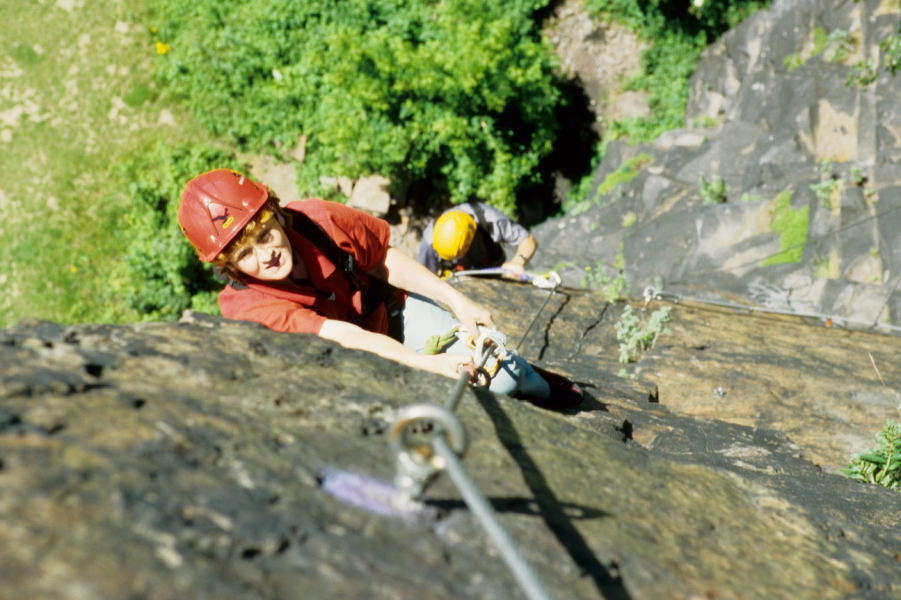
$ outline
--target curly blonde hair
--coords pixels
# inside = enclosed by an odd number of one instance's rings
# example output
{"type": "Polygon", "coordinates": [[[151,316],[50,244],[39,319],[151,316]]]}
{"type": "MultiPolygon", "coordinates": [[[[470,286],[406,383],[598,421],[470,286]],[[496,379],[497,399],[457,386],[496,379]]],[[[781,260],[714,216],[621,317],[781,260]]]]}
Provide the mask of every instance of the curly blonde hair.
{"type": "Polygon", "coordinates": [[[213,266],[218,268],[234,279],[240,279],[239,272],[234,267],[237,258],[244,249],[254,244],[265,229],[265,224],[278,214],[282,223],[286,222],[287,216],[281,208],[278,198],[270,194],[265,204],[244,227],[240,233],[218,254],[212,262],[213,266]]]}

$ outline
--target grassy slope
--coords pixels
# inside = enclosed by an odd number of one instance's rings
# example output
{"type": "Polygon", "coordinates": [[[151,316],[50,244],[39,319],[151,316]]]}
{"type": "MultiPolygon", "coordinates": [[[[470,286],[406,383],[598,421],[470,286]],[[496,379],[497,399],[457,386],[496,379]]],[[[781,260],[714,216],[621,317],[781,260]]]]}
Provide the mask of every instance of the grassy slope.
{"type": "Polygon", "coordinates": [[[156,56],[154,41],[140,0],[61,0],[57,2],[9,2],[4,5],[5,21],[17,25],[4,31],[0,48],[0,171],[6,175],[0,182],[0,237],[4,259],[0,264],[0,328],[30,317],[64,322],[129,320],[133,317],[114,298],[124,245],[119,232],[125,195],[116,188],[110,171],[128,153],[160,136],[170,140],[205,134],[175,108],[154,96],[151,71],[156,56]]]}

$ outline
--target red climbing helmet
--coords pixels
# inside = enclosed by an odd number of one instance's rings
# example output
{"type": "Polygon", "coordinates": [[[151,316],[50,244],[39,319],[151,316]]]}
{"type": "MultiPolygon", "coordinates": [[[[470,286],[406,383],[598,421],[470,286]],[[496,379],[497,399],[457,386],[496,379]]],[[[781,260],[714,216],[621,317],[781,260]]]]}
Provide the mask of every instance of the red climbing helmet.
{"type": "Polygon", "coordinates": [[[196,176],[187,183],[182,193],[178,213],[179,224],[184,234],[194,247],[201,261],[211,262],[229,244],[265,203],[269,195],[266,187],[231,169],[216,169],[196,176]]]}

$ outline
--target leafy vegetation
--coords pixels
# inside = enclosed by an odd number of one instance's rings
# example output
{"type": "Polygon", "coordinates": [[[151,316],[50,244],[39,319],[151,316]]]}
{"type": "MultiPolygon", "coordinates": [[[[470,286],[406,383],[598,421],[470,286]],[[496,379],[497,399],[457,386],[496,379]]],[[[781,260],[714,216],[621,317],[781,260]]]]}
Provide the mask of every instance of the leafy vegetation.
{"type": "MultiPolygon", "coordinates": [[[[901,25],[899,24],[896,33],[888,36],[879,43],[881,65],[888,74],[894,76],[901,68],[901,25]]],[[[848,87],[859,86],[863,87],[874,83],[878,77],[878,69],[872,60],[862,60],[852,66],[852,71],[845,80],[848,87]]]]}
{"type": "Polygon", "coordinates": [[[640,353],[651,349],[661,334],[671,334],[670,330],[665,326],[671,319],[670,315],[671,307],[664,307],[655,311],[646,319],[642,319],[631,306],[627,304],[615,326],[616,333],[619,343],[619,362],[625,364],[635,361],[640,353]]]}
{"type": "Polygon", "coordinates": [[[633,180],[640,173],[642,169],[654,160],[649,154],[642,153],[638,155],[628,159],[614,171],[607,175],[598,187],[597,194],[598,196],[606,194],[612,191],[615,187],[633,180]]]}
{"type": "MultiPolygon", "coordinates": [[[[818,26],[813,31],[812,50],[803,53],[797,52],[787,55],[783,60],[783,67],[789,72],[801,66],[808,60],[821,54],[827,63],[844,63],[849,59],[855,48],[855,40],[853,35],[842,29],[836,29],[830,32],[818,26]]],[[[881,65],[888,74],[893,75],[901,68],[901,25],[899,25],[897,32],[888,36],[879,43],[881,65]]],[[[850,71],[844,84],[849,87],[864,87],[875,82],[879,74],[879,69],[872,59],[863,59],[850,66],[850,71]]]]}
{"type": "Polygon", "coordinates": [[[901,68],[901,24],[899,24],[895,33],[882,40],[879,45],[883,65],[890,75],[896,75],[901,68]]]}
{"type": "Polygon", "coordinates": [[[37,318],[63,322],[132,322],[141,316],[126,305],[120,292],[123,273],[122,259],[129,235],[124,224],[130,205],[111,169],[128,153],[162,136],[175,141],[204,141],[204,133],[174,105],[162,97],[149,72],[156,54],[147,36],[141,2],[97,0],[86,7],[74,2],[71,11],[56,3],[5,3],[3,16],[16,27],[0,52],[4,72],[0,100],[8,117],[0,120],[0,140],[8,150],[0,154],[0,170],[7,175],[0,191],[3,260],[0,264],[0,285],[5,290],[0,301],[0,328],[24,319],[37,318]]]}
{"type": "Polygon", "coordinates": [[[783,67],[789,72],[795,69],[800,67],[804,64],[804,60],[801,55],[802,54],[796,52],[788,55],[783,59],[783,67]]]}
{"type": "Polygon", "coordinates": [[[699,192],[705,204],[718,204],[726,202],[728,194],[728,189],[724,179],[720,175],[715,175],[708,179],[703,173],[699,178],[699,192]]]}
{"type": "Polygon", "coordinates": [[[836,29],[829,33],[826,39],[826,44],[823,50],[823,58],[826,62],[833,63],[841,63],[845,62],[853,51],[854,47],[853,39],[849,33],[842,29],[836,29]]]}
{"type": "Polygon", "coordinates": [[[815,193],[818,198],[826,208],[831,209],[833,205],[833,198],[836,192],[839,190],[841,183],[838,179],[826,178],[809,186],[811,190],[815,193]]]}
{"type": "Polygon", "coordinates": [[[813,29],[813,41],[814,43],[811,58],[817,56],[826,50],[829,44],[829,35],[823,27],[818,26],[813,29]]]}
{"type": "Polygon", "coordinates": [[[320,192],[320,176],[382,174],[404,186],[425,187],[458,203],[476,196],[513,213],[517,188],[532,178],[541,159],[551,150],[557,126],[554,113],[561,100],[553,52],[540,35],[535,14],[548,0],[487,3],[470,0],[437,3],[424,0],[349,0],[300,3],[289,0],[262,0],[250,3],[237,0],[149,0],[156,16],[159,40],[171,47],[161,59],[159,75],[172,94],[186,103],[200,122],[241,149],[285,154],[306,136],[305,159],[298,182],[302,191],[320,192]]]}
{"type": "Polygon", "coordinates": [[[848,76],[845,83],[847,87],[852,87],[857,86],[861,87],[869,85],[876,81],[877,77],[877,70],[875,64],[870,60],[864,60],[852,65],[852,71],[848,76]]]}
{"type": "Polygon", "coordinates": [[[877,447],[856,457],[842,472],[846,475],[858,481],[882,486],[890,489],[901,490],[901,423],[888,422],[883,429],[877,436],[877,447]]]}
{"type": "Polygon", "coordinates": [[[810,189],[815,193],[825,208],[832,209],[837,200],[836,197],[841,188],[841,180],[834,175],[832,171],[834,164],[828,160],[821,160],[818,166],[820,180],[816,183],[809,185],[810,189]]]}

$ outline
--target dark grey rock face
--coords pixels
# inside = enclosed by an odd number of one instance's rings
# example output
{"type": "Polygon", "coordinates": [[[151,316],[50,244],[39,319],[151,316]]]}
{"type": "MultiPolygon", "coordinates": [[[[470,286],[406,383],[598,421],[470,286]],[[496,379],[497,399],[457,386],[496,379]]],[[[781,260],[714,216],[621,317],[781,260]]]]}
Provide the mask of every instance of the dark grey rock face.
{"type": "MultiPolygon", "coordinates": [[[[9,598],[522,598],[506,566],[446,475],[439,477],[426,495],[426,509],[401,518],[360,508],[348,492],[325,489],[336,473],[358,478],[372,495],[395,475],[385,436],[396,410],[414,402],[444,403],[453,382],[304,335],[274,333],[257,326],[194,314],[181,323],[124,326],[24,324],[0,332],[0,591],[9,598]]],[[[797,320],[738,315],[679,304],[673,311],[672,333],[630,367],[636,379],[618,377],[613,323],[622,309],[586,292],[564,292],[552,297],[519,347],[529,359],[579,380],[589,395],[581,408],[562,415],[484,392],[467,392],[457,412],[471,440],[462,462],[554,598],[685,598],[700,597],[888,598],[898,594],[898,492],[854,482],[836,473],[849,447],[870,445],[874,426],[897,411],[898,374],[885,367],[886,385],[862,365],[868,351],[881,366],[899,354],[898,338],[812,327],[797,320]],[[830,351],[838,353],[831,368],[823,368],[830,351]]],[[[519,342],[548,292],[507,282],[464,282],[465,289],[494,308],[509,339],[519,342]]]]}
{"type": "Polygon", "coordinates": [[[901,13],[896,5],[878,1],[803,0],[773,4],[725,35],[707,50],[694,76],[685,129],[668,132],[650,144],[634,146],[613,141],[595,177],[594,191],[580,213],[535,228],[543,249],[537,260],[544,269],[567,263],[568,283],[578,284],[588,267],[622,262],[634,294],[656,282],[671,291],[695,298],[735,299],[772,309],[826,316],[859,326],[878,322],[889,328],[901,324],[901,168],[899,164],[901,76],[890,75],[879,42],[896,33],[901,13]],[[846,84],[856,64],[871,61],[878,75],[871,85],[846,84]],[[718,195],[701,183],[702,176],[709,183],[721,180],[724,186],[718,195]],[[802,221],[791,233],[784,229],[786,217],[802,221]],[[798,256],[773,261],[781,251],[795,249],[798,256]],[[639,165],[629,177],[621,177],[630,161],[639,165]],[[789,209],[778,207],[787,200],[789,209]]]}

